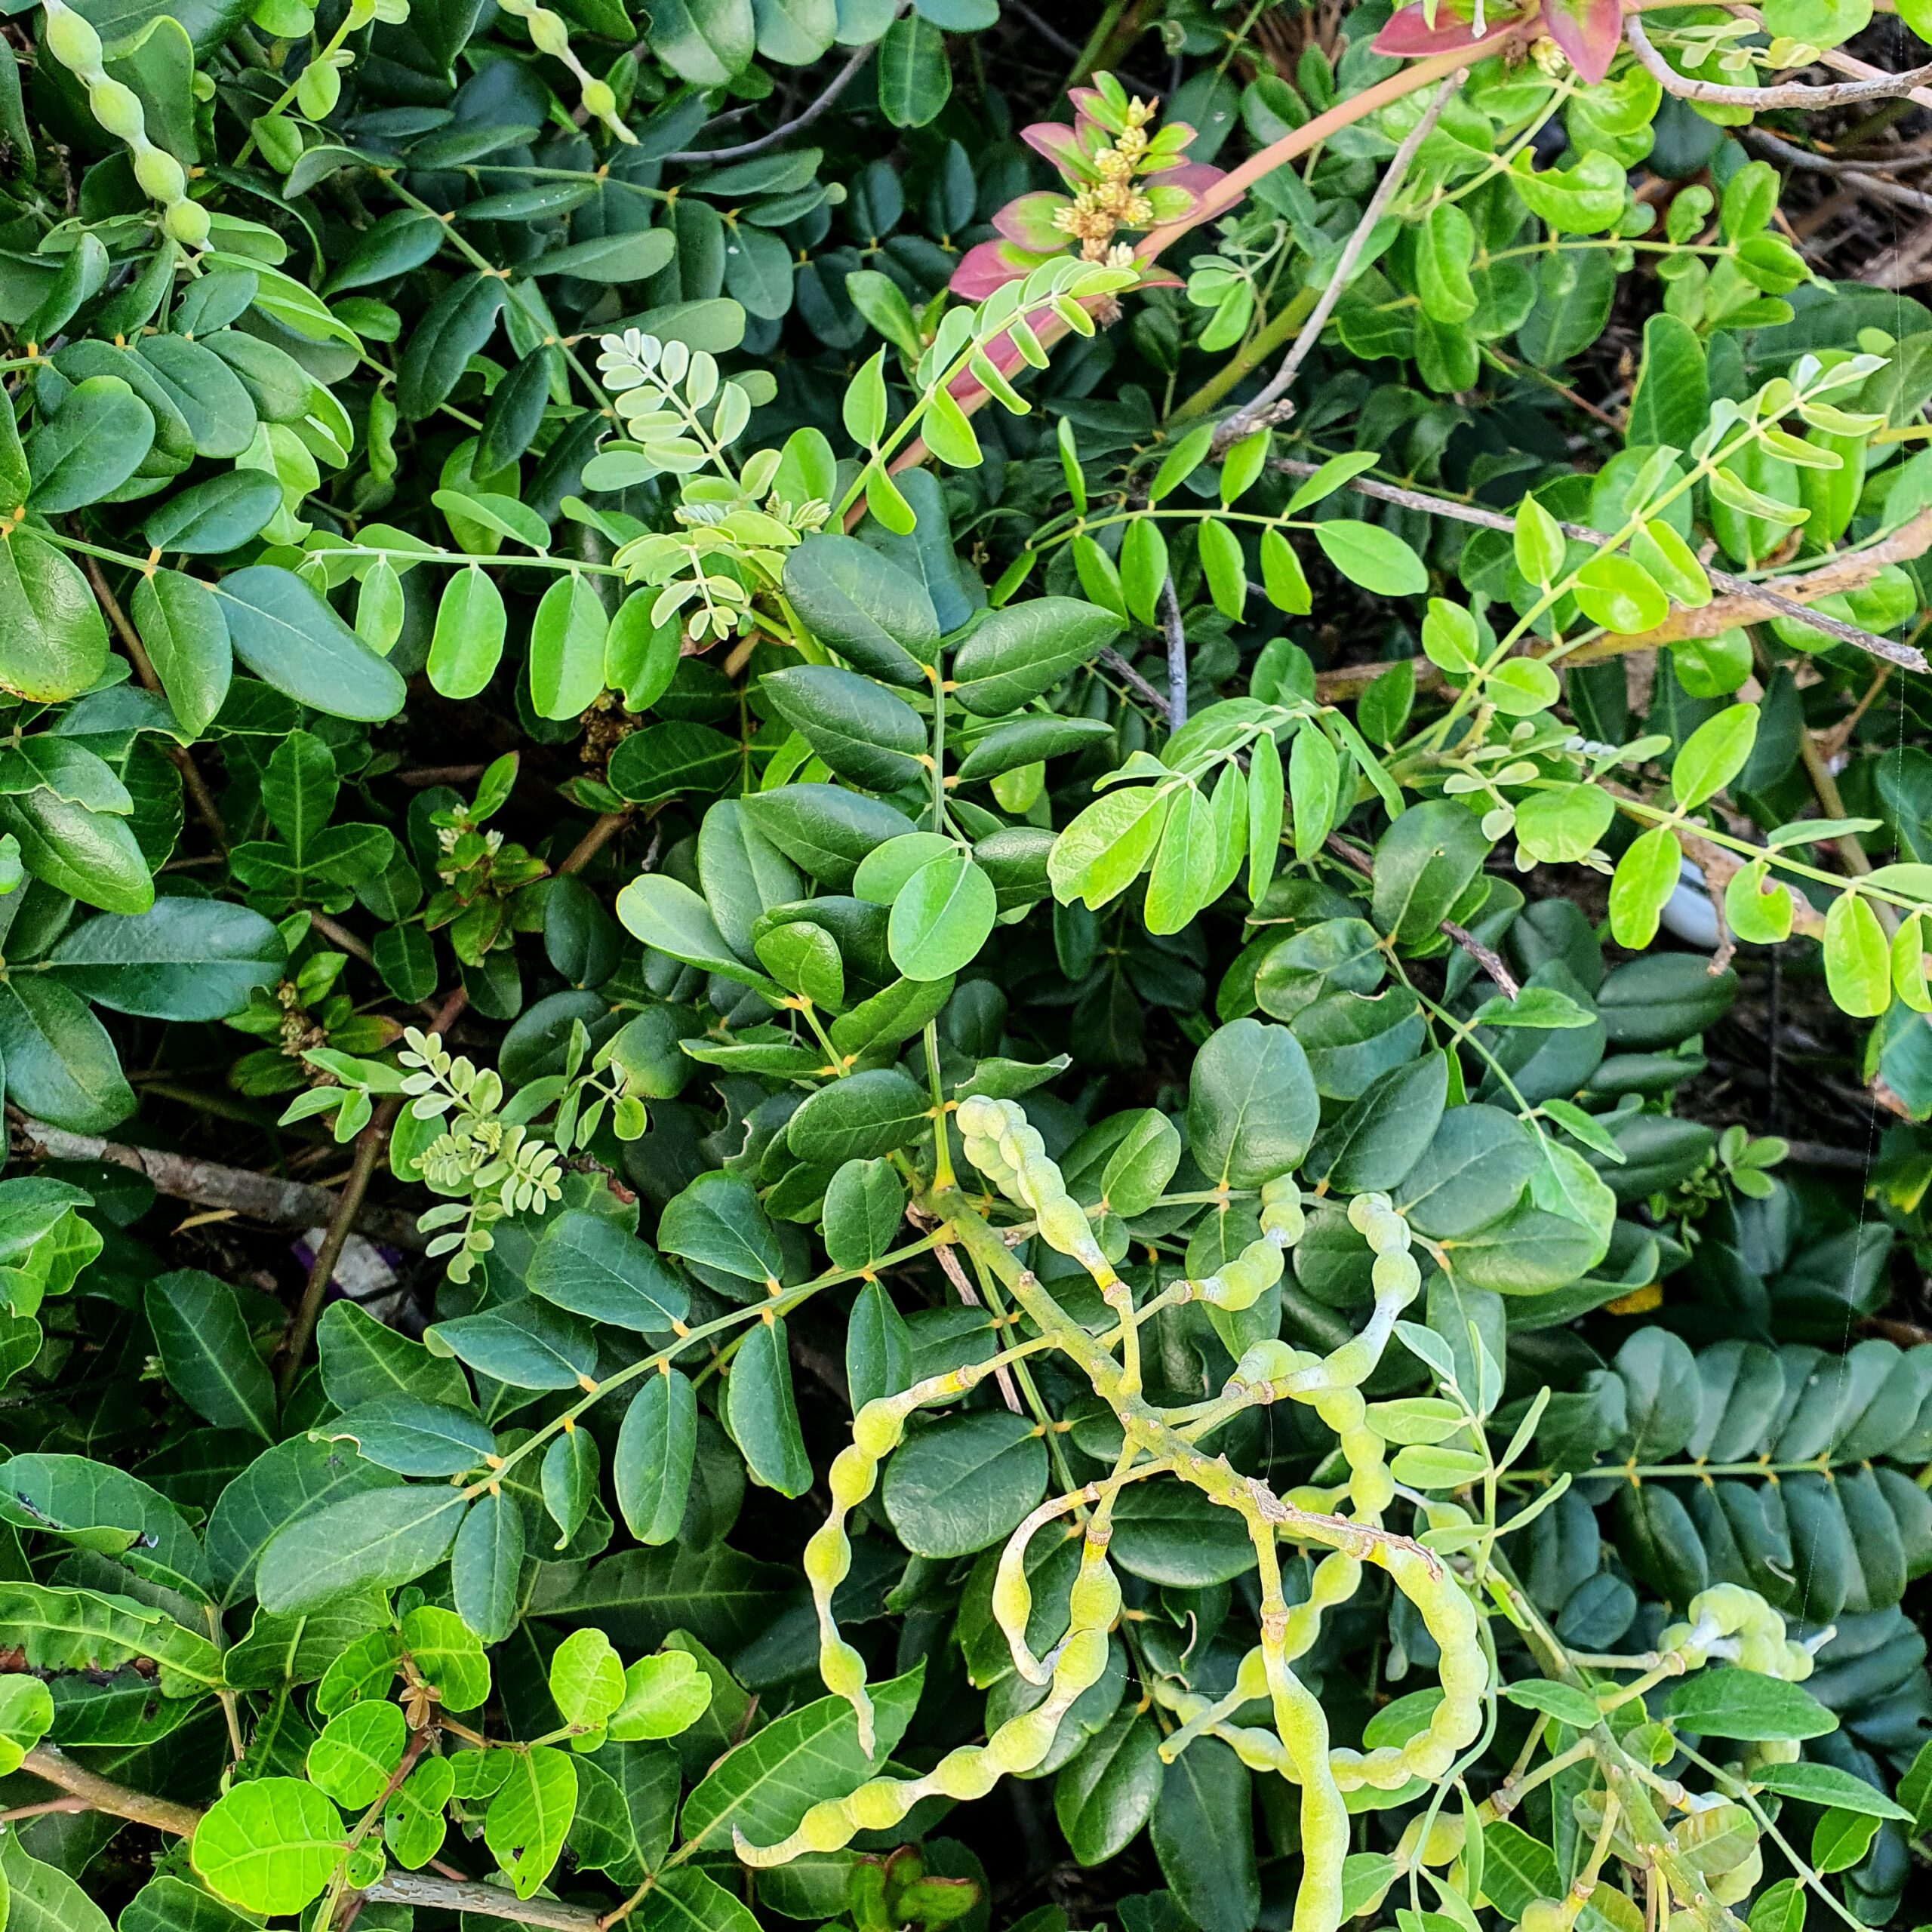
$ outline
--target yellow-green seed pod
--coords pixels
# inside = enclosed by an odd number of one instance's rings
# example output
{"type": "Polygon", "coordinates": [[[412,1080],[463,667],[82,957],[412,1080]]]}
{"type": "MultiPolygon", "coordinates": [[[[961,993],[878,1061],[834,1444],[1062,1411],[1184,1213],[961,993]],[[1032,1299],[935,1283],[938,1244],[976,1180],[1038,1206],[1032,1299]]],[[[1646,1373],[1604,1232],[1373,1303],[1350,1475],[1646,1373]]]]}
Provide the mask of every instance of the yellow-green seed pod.
{"type": "Polygon", "coordinates": [[[1053,1745],[1059,1728],[1060,1713],[1044,1705],[1008,1721],[989,1737],[986,1747],[987,1759],[1000,1774],[1010,1775],[1030,1770],[1045,1759],[1053,1745]]]}
{"type": "Polygon", "coordinates": [[[608,122],[614,119],[617,113],[617,99],[614,91],[607,82],[599,79],[593,79],[583,83],[581,91],[581,103],[587,113],[599,120],[608,122]]]}
{"type": "Polygon", "coordinates": [[[849,1573],[852,1556],[849,1543],[841,1524],[835,1521],[823,1525],[809,1538],[803,1554],[802,1564],[807,1579],[816,1594],[829,1596],[849,1573]]]}
{"type": "Polygon", "coordinates": [[[807,1811],[794,1837],[801,1850],[823,1853],[841,1849],[848,1842],[856,1827],[846,1813],[847,1800],[817,1803],[807,1811]]]}
{"type": "Polygon", "coordinates": [[[568,26],[560,16],[543,7],[532,8],[527,17],[527,23],[533,44],[542,52],[553,57],[562,57],[569,46],[568,26]]]}
{"type": "Polygon", "coordinates": [[[1069,1607],[1071,1626],[1076,1630],[1109,1630],[1119,1616],[1121,1605],[1121,1589],[1109,1565],[1103,1560],[1096,1562],[1084,1562],[1069,1592],[1069,1607]]]}
{"type": "Polygon", "coordinates": [[[858,1448],[855,1443],[842,1448],[835,1457],[828,1475],[828,1485],[835,1510],[842,1512],[848,1512],[870,1493],[876,1478],[876,1460],[858,1448]]]}
{"type": "Polygon", "coordinates": [[[891,1398],[879,1398],[867,1403],[854,1418],[854,1447],[875,1463],[897,1448],[904,1428],[903,1416],[891,1398]]]}
{"type": "Polygon", "coordinates": [[[102,45],[95,29],[82,15],[63,5],[46,8],[44,25],[45,43],[62,66],[85,78],[100,70],[103,57],[102,45]]]}
{"type": "Polygon", "coordinates": [[[104,76],[88,87],[88,106],[95,119],[106,132],[124,141],[131,142],[144,137],[144,117],[141,101],[134,91],[121,82],[104,76]]]}
{"type": "Polygon", "coordinates": [[[973,1801],[987,1796],[998,1782],[999,1771],[988,1759],[983,1748],[968,1746],[955,1749],[943,1758],[931,1775],[931,1782],[944,1795],[964,1801],[973,1801]]]}
{"type": "Polygon", "coordinates": [[[167,205],[180,201],[186,192],[186,176],[181,165],[172,154],[158,146],[143,146],[134,155],[134,168],[137,182],[150,198],[167,205]]]}
{"type": "Polygon", "coordinates": [[[163,225],[170,237],[183,246],[195,249],[205,248],[211,232],[211,220],[208,211],[198,202],[184,199],[174,202],[163,211],[163,225]]]}
{"type": "Polygon", "coordinates": [[[888,1830],[900,1823],[911,1807],[911,1798],[906,1784],[898,1780],[879,1779],[867,1783],[851,1795],[847,1801],[856,1826],[861,1830],[888,1830]]]}
{"type": "Polygon", "coordinates": [[[1049,1244],[1060,1252],[1077,1257],[1090,1247],[1098,1252],[1086,1214],[1070,1197],[1063,1195],[1042,1200],[1038,1210],[1039,1230],[1049,1244]]]}

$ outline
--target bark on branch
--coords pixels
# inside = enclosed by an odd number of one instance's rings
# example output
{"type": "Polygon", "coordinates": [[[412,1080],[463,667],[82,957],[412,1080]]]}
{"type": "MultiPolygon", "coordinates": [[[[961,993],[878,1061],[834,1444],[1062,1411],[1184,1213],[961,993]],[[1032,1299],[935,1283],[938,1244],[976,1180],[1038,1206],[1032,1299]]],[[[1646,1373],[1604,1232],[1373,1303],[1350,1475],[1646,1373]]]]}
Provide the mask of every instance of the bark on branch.
{"type": "MultiPolygon", "coordinates": [[[[328,1226],[337,1211],[340,1197],[331,1189],[152,1149],[134,1147],[63,1130],[30,1117],[16,1118],[20,1150],[29,1158],[106,1162],[143,1174],[162,1195],[204,1208],[229,1211],[271,1226],[297,1229],[328,1226]]],[[[369,1238],[414,1252],[421,1252],[428,1238],[417,1231],[414,1212],[365,1204],[356,1215],[354,1227],[369,1238]]]]}
{"type": "MultiPolygon", "coordinates": [[[[478,1881],[455,1881],[429,1874],[392,1869],[361,1895],[372,1902],[407,1904],[508,1919],[557,1932],[602,1932],[604,1917],[590,1909],[543,1897],[520,1900],[509,1889],[478,1881]]],[[[75,1763],[54,1746],[41,1744],[28,1751],[22,1768],[83,1802],[87,1807],[175,1836],[192,1838],[203,1814],[192,1806],[150,1795],[104,1778],[75,1763]]]]}
{"type": "Polygon", "coordinates": [[[1734,86],[1693,79],[1679,73],[1650,40],[1639,14],[1632,12],[1624,17],[1625,38],[1641,63],[1669,94],[1687,100],[1763,109],[1788,108],[1823,109],[1907,95],[1932,79],[1932,63],[1899,73],[1820,86],[1800,83],[1786,83],[1764,87],[1734,86]]]}

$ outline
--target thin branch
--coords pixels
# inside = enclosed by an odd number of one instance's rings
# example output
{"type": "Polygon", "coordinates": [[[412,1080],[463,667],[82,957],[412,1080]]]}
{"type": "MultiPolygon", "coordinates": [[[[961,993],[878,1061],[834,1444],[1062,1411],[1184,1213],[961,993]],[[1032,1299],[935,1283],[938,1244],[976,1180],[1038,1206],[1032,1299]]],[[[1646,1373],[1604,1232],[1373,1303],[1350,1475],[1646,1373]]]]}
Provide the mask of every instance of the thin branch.
{"type": "MultiPolygon", "coordinates": [[[[970,1282],[951,1246],[942,1244],[934,1251],[941,1267],[964,1306],[977,1309],[984,1306],[980,1295],[970,1282]]],[[[995,1369],[995,1377],[1005,1405],[1014,1414],[1023,1413],[1023,1404],[1008,1365],[1001,1363],[995,1369]]]]}
{"type": "Polygon", "coordinates": [[[503,1918],[554,1932],[603,1932],[604,1917],[590,1909],[540,1897],[521,1900],[509,1888],[477,1881],[455,1881],[424,1873],[392,1869],[364,1895],[371,1902],[426,1906],[443,1911],[503,1918]]]}
{"type": "MultiPolygon", "coordinates": [[[[354,1162],[315,1254],[300,1301],[285,1329],[278,1352],[279,1386],[285,1396],[299,1377],[319,1318],[334,1269],[401,1108],[401,1096],[390,1096],[379,1103],[371,1121],[358,1137],[354,1162]]],[[[431,1019],[429,1030],[439,1035],[446,1031],[467,1003],[467,992],[459,986],[431,1019]]]]}
{"type": "MultiPolygon", "coordinates": [[[[361,1895],[371,1902],[399,1903],[503,1918],[558,1932],[602,1932],[604,1917],[589,1909],[545,1898],[520,1899],[509,1888],[473,1880],[454,1880],[392,1869],[361,1895]]],[[[9,1817],[24,1817],[37,1811],[86,1808],[122,1818],[177,1837],[192,1838],[203,1814],[195,1807],[146,1794],[104,1778],[74,1762],[56,1746],[42,1744],[29,1749],[22,1768],[69,1794],[71,1800],[15,1810],[9,1817]]]]}
{"type": "Polygon", "coordinates": [[[85,1803],[90,1807],[178,1836],[192,1837],[202,1816],[194,1807],[146,1794],[115,1783],[77,1764],[56,1746],[42,1743],[28,1750],[22,1768],[85,1803]]]}
{"type": "Polygon", "coordinates": [[[312,908],[308,915],[312,927],[339,949],[368,964],[374,964],[374,954],[365,943],[334,918],[312,908]]]}
{"type": "Polygon", "coordinates": [[[1640,63],[1669,94],[1689,101],[1746,107],[1757,110],[1786,108],[1823,109],[1908,95],[1932,79],[1932,63],[1894,75],[1875,74],[1873,77],[1821,86],[1792,82],[1765,87],[1733,86],[1689,78],[1677,72],[1651,41],[1638,13],[1629,13],[1624,18],[1625,37],[1640,63]]]}
{"type": "MultiPolygon", "coordinates": [[[[1515,999],[1521,990],[1520,985],[1497,952],[1461,926],[1446,918],[1438,922],[1438,929],[1470,957],[1509,999],[1515,999]]],[[[1331,833],[1325,841],[1326,848],[1364,878],[1373,878],[1373,862],[1370,854],[1337,834],[1331,833]]]]}
{"type": "Polygon", "coordinates": [[[602,814],[556,869],[559,874],[574,874],[582,870],[609,840],[629,823],[633,814],[628,808],[617,812],[602,814]]]}
{"type": "Polygon", "coordinates": [[[1932,212],[1932,195],[1897,183],[1875,170],[1872,164],[1839,160],[1817,154],[1755,126],[1738,130],[1743,143],[1767,158],[1802,171],[1823,174],[1843,179],[1866,193],[1924,212],[1932,212]]]}
{"type": "MultiPolygon", "coordinates": [[[[272,1227],[300,1229],[327,1226],[338,1210],[338,1196],[328,1189],[149,1148],[138,1148],[70,1132],[30,1117],[17,1116],[21,1152],[30,1158],[107,1162],[142,1174],[164,1196],[205,1208],[226,1211],[272,1227]]],[[[382,1207],[364,1207],[354,1220],[357,1230],[373,1240],[420,1253],[427,1239],[416,1230],[414,1215],[382,1207]]]]}
{"type": "Polygon", "coordinates": [[[364,1128],[358,1138],[352,1166],[314,1256],[301,1298],[286,1326],[278,1352],[278,1384],[285,1397],[299,1376],[335,1269],[384,1148],[394,1115],[386,1120],[380,1114],[364,1128]]]}
{"type": "MultiPolygon", "coordinates": [[[[1854,589],[1870,580],[1884,565],[1917,557],[1932,546],[1932,512],[1922,512],[1890,536],[1799,577],[1781,580],[1789,593],[1706,566],[1706,573],[1714,588],[1726,594],[1700,609],[1674,611],[1671,620],[1653,632],[1602,640],[1571,653],[1567,662],[1580,663],[1687,638],[1712,636],[1727,629],[1780,615],[1791,617],[1900,667],[1922,672],[1929,668],[1921,651],[1808,608],[1806,600],[1854,589]]],[[[1507,514],[1358,476],[1345,486],[1359,494],[1406,509],[1513,534],[1516,519],[1507,514]]],[[[1559,525],[1565,534],[1585,543],[1601,543],[1609,534],[1567,522],[1559,525]]],[[[1282,458],[1274,466],[1290,475],[1311,475],[1318,466],[1282,458]]]]}
{"type": "Polygon", "coordinates": [[[1328,280],[1276,373],[1260,392],[1218,425],[1211,447],[1217,454],[1261,426],[1284,419],[1293,410],[1286,393],[1319,339],[1340,299],[1353,279],[1356,267],[1398,189],[1415,155],[1434,128],[1450,100],[1467,78],[1467,69],[1460,68],[1444,78],[1422,116],[1398,147],[1355,227],[1344,245],[1328,280]]]}
{"type": "MultiPolygon", "coordinates": [[[[682,151],[663,156],[664,162],[672,164],[691,165],[741,160],[764,152],[813,125],[833,106],[875,51],[875,43],[869,42],[855,51],[823,92],[795,117],[764,135],[740,144],[712,150],[682,151]]],[[[895,20],[906,0],[900,0],[893,11],[895,20]]]]}
{"type": "Polygon", "coordinates": [[[1102,648],[1096,659],[1103,669],[1125,684],[1141,700],[1152,707],[1164,720],[1168,716],[1168,698],[1149,681],[1115,648],[1111,645],[1102,648]]]}
{"type": "Polygon", "coordinates": [[[1171,731],[1178,731],[1186,721],[1188,712],[1188,665],[1186,634],[1174,580],[1171,574],[1165,578],[1159,597],[1159,613],[1166,645],[1168,678],[1168,718],[1171,731]]]}

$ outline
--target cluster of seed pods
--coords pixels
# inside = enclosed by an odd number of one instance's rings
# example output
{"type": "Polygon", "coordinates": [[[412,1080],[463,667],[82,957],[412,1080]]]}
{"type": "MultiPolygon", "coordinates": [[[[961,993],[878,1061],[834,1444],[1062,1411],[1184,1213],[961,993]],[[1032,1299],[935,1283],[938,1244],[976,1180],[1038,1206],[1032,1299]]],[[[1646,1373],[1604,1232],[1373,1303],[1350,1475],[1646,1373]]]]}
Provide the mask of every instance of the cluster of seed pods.
{"type": "Polygon", "coordinates": [[[1038,1134],[1014,1102],[975,1097],[961,1102],[955,1117],[966,1158],[998,1192],[1032,1216],[1038,1238],[1087,1270],[1119,1325],[1097,1338],[1072,1318],[958,1188],[936,1187],[928,1204],[977,1264],[1002,1279],[1035,1334],[1001,1354],[865,1404],[829,1475],[833,1509],[804,1555],[820,1623],[821,1673],[829,1689],[854,1705],[864,1748],[875,1743],[863,1659],[838,1631],[831,1599],[851,1565],[847,1518],[871,1492],[914,1410],[959,1399],[1001,1365],[1052,1348],[1085,1374],[1120,1420],[1124,1447],[1111,1475],[1041,1505],[1013,1533],[996,1569],[992,1607],[1023,1678],[1048,1688],[1044,1700],[999,1725],[983,1744],[954,1749],[922,1777],[878,1777],[845,1797],[814,1804],[788,1838],[767,1846],[738,1840],[739,1857],[758,1867],[843,1847],[860,1831],[890,1828],[928,1795],[969,1800],[1045,1761],[1066,1712],[1103,1674],[1121,1594],[1106,1555],[1115,1498],[1126,1483],[1170,1472],[1241,1516],[1255,1546],[1261,1586],[1261,1636],[1226,1699],[1166,1699],[1183,1721],[1162,1746],[1170,1759],[1205,1731],[1225,1738],[1252,1767],[1284,1774],[1300,1786],[1304,1873],[1297,1903],[1297,1932],[1334,1932],[1343,1918],[1342,1870],[1351,1839],[1344,1792],[1362,1786],[1394,1790],[1413,1777],[1439,1780],[1478,1734],[1491,1671],[1474,1605],[1463,1584],[1431,1551],[1382,1527],[1395,1487],[1361,1389],[1421,1281],[1405,1221],[1383,1195],[1355,1196],[1349,1215],[1374,1252],[1374,1310],[1364,1332],[1324,1358],[1271,1340],[1246,1352],[1218,1402],[1171,1414],[1143,1397],[1137,1327],[1156,1308],[1195,1300],[1232,1312],[1250,1307],[1282,1275],[1284,1253],[1304,1232],[1303,1196],[1292,1175],[1278,1177],[1260,1190],[1260,1237],[1211,1276],[1175,1283],[1138,1309],[1038,1134]],[[1440,1649],[1442,1699],[1426,1728],[1404,1746],[1358,1752],[1331,1746],[1324,1712],[1293,1668],[1316,1640],[1324,1613],[1354,1596],[1365,1563],[1380,1566],[1415,1605],[1440,1649]],[[1195,1446],[1197,1438],[1247,1407],[1284,1399],[1306,1402],[1337,1435],[1349,1474],[1343,1488],[1281,1497],[1195,1446]],[[1024,1565],[1028,1542],[1044,1524],[1084,1509],[1088,1513],[1065,1632],[1043,1658],[1033,1656],[1026,1637],[1033,1603],[1024,1565]],[[1283,1591],[1277,1537],[1324,1548],[1308,1599],[1291,1607],[1283,1591]],[[1272,1729],[1234,1723],[1241,1706],[1260,1700],[1271,1707],[1272,1729]]]}
{"type": "Polygon", "coordinates": [[[635,145],[638,137],[620,116],[615,92],[608,82],[590,74],[570,45],[568,24],[560,14],[534,0],[499,0],[502,11],[523,20],[537,51],[561,61],[577,79],[582,106],[586,113],[599,122],[621,143],[635,145]]]}
{"type": "Polygon", "coordinates": [[[91,22],[62,0],[44,0],[44,41],[48,51],[85,87],[88,108],[99,125],[130,149],[135,177],[143,192],[161,207],[162,226],[168,235],[183,246],[198,250],[207,246],[211,227],[208,211],[188,196],[186,172],[174,155],[154,143],[146,133],[143,104],[135,91],[106,73],[101,40],[91,22]]]}

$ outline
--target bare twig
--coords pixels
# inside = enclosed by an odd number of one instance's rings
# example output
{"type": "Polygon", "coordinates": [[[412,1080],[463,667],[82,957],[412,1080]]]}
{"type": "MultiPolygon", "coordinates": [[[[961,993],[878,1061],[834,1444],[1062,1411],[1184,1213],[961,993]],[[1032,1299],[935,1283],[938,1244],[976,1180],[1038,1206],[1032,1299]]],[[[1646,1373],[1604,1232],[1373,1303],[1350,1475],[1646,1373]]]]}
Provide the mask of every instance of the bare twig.
{"type": "MultiPolygon", "coordinates": [[[[337,1262],[401,1108],[401,1096],[390,1096],[377,1104],[374,1116],[358,1137],[354,1161],[316,1252],[300,1301],[286,1327],[278,1351],[278,1380],[285,1395],[292,1389],[304,1363],[337,1262]]],[[[431,1018],[429,1031],[439,1035],[447,1030],[467,1003],[467,992],[459,986],[431,1018]]]]}
{"type": "Polygon", "coordinates": [[[146,1794],[115,1783],[80,1765],[54,1746],[42,1743],[28,1750],[22,1768],[97,1810],[178,1836],[192,1836],[202,1815],[194,1807],[146,1794]]]}
{"type": "Polygon", "coordinates": [[[285,1396],[299,1375],[334,1272],[386,1143],[395,1110],[384,1109],[362,1131],[358,1138],[353,1164],[314,1257],[300,1303],[287,1325],[278,1354],[279,1386],[285,1396]]]}
{"type": "MultiPolygon", "coordinates": [[[[1498,954],[1461,926],[1446,918],[1438,922],[1438,929],[1470,957],[1509,999],[1515,999],[1521,990],[1520,984],[1498,954]]],[[[1324,842],[1327,848],[1363,877],[1373,878],[1373,860],[1369,853],[1337,834],[1331,833],[1324,842]]]]}
{"type": "MultiPolygon", "coordinates": [[[[1916,557],[1932,546],[1932,512],[1924,512],[1879,543],[1845,555],[1802,576],[1783,580],[1784,590],[1706,567],[1709,581],[1725,595],[1698,610],[1675,611],[1667,623],[1649,632],[1604,638],[1570,653],[1567,662],[1578,664],[1687,638],[1714,636],[1723,630],[1778,615],[1793,618],[1897,666],[1921,672],[1928,669],[1922,652],[1807,608],[1808,600],[1853,589],[1869,581],[1886,564],[1916,557]]],[[[1516,520],[1509,515],[1358,476],[1344,486],[1358,494],[1403,507],[1506,533],[1514,533],[1516,520]]],[[[1608,534],[1576,524],[1559,525],[1567,536],[1593,544],[1607,540],[1608,534]]],[[[1312,475],[1317,465],[1282,458],[1275,466],[1287,474],[1312,475]]]]}
{"type": "MultiPolygon", "coordinates": [[[[149,1148],[138,1148],[69,1131],[22,1115],[17,1121],[26,1154],[32,1158],[107,1162],[142,1174],[165,1197],[238,1214],[273,1227],[303,1229],[328,1223],[338,1209],[338,1195],[327,1189],[149,1148]]],[[[420,1252],[426,1241],[415,1229],[414,1215],[382,1207],[364,1207],[354,1220],[357,1232],[387,1244],[420,1252]]]]}
{"type": "MultiPolygon", "coordinates": [[[[371,1902],[405,1904],[508,1919],[557,1932],[601,1932],[605,1921],[595,1911],[547,1898],[519,1899],[510,1889],[473,1880],[455,1880],[392,1869],[361,1895],[371,1902]]],[[[72,1801],[22,1809],[8,1815],[26,1816],[31,1811],[85,1807],[176,1836],[192,1838],[203,1814],[194,1807],[121,1786],[82,1767],[52,1745],[40,1745],[27,1752],[23,1769],[69,1794],[72,1801]]]]}
{"type": "MultiPolygon", "coordinates": [[[[741,160],[768,150],[813,125],[834,106],[875,51],[876,42],[869,42],[855,51],[819,96],[792,120],[750,141],[717,149],[676,152],[663,158],[668,163],[691,165],[741,160]]],[[[893,17],[903,10],[906,0],[900,0],[893,17]]]]}
{"type": "Polygon", "coordinates": [[[1908,95],[1932,79],[1932,63],[1894,75],[1877,73],[1870,78],[1821,86],[1792,82],[1765,87],[1733,86],[1689,78],[1677,72],[1650,40],[1639,14],[1631,12],[1624,16],[1624,36],[1641,65],[1669,94],[1687,100],[1764,109],[1784,108],[1822,109],[1908,95]]]}
{"type": "Polygon", "coordinates": [[[369,964],[374,964],[374,955],[366,943],[334,918],[312,908],[308,915],[312,927],[340,950],[369,964]]]}
{"type": "Polygon", "coordinates": [[[426,1906],[438,1910],[503,1918],[554,1932],[602,1932],[605,1919],[592,1910],[556,1900],[535,1897],[521,1899],[509,1888],[477,1881],[455,1881],[423,1873],[392,1869],[365,1894],[371,1902],[426,1906]]]}
{"type": "Polygon", "coordinates": [[[1119,678],[1143,702],[1155,708],[1164,719],[1168,715],[1167,697],[1143,677],[1115,648],[1106,645],[1097,654],[1097,662],[1112,675],[1119,678]]]}
{"type": "Polygon", "coordinates": [[[1803,171],[1828,174],[1842,178],[1863,192],[1924,212],[1932,212],[1932,195],[1898,183],[1878,171],[1872,164],[1840,160],[1815,153],[1761,128],[1749,126],[1738,131],[1744,143],[1768,158],[1803,171]]]}
{"type": "Polygon", "coordinates": [[[611,838],[630,823],[633,814],[628,809],[617,812],[602,814],[556,869],[559,874],[573,874],[581,871],[611,838]]]}
{"type": "Polygon", "coordinates": [[[1170,575],[1164,580],[1159,598],[1159,613],[1165,640],[1168,677],[1168,716],[1170,729],[1177,731],[1186,722],[1188,708],[1188,665],[1186,633],[1173,577],[1170,575]]]}
{"type": "Polygon", "coordinates": [[[1353,278],[1356,266],[1401,185],[1416,153],[1432,131],[1449,100],[1467,78],[1466,69],[1459,68],[1444,78],[1421,118],[1398,147],[1355,227],[1344,245],[1327,282],[1275,374],[1257,395],[1228,417],[1216,429],[1211,447],[1217,454],[1265,424],[1282,420],[1293,411],[1286,392],[1315,346],[1340,298],[1353,278]]]}
{"type": "MultiPolygon", "coordinates": [[[[981,1298],[968,1280],[958,1257],[949,1245],[942,1244],[934,1251],[943,1269],[965,1306],[979,1308],[983,1306],[981,1298]]],[[[1002,1363],[995,1369],[995,1380],[1006,1406],[1014,1414],[1023,1413],[1023,1404],[1008,1366],[1002,1363]]]]}

